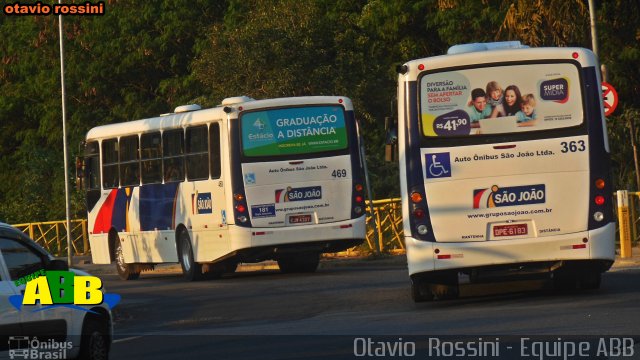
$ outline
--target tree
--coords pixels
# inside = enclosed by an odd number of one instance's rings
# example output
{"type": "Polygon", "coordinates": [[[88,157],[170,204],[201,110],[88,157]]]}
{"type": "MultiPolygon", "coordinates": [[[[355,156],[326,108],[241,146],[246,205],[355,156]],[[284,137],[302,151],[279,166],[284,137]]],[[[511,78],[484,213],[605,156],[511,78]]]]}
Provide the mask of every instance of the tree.
{"type": "MultiPolygon", "coordinates": [[[[64,31],[69,143],[72,158],[78,151],[78,144],[92,126],[157,115],[198,96],[202,91],[190,74],[190,66],[198,39],[203,33],[203,27],[220,18],[226,7],[226,1],[162,1],[154,2],[113,1],[107,3],[105,16],[68,16],[64,18],[64,31]]],[[[0,220],[14,222],[40,221],[64,218],[64,183],[62,147],[60,77],[57,16],[2,16],[0,22],[0,36],[7,41],[1,42],[0,83],[0,153],[0,179],[5,185],[0,188],[0,220]]],[[[72,211],[78,216],[84,216],[82,202],[75,201],[72,211]]]]}

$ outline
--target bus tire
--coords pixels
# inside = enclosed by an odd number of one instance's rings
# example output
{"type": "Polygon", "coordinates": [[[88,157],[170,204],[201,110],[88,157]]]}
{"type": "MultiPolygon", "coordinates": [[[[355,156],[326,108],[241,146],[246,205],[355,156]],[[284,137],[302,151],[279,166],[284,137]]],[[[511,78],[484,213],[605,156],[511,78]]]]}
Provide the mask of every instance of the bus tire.
{"type": "Polygon", "coordinates": [[[118,275],[121,280],[135,280],[139,278],[140,272],[135,265],[125,263],[122,245],[120,240],[116,238],[114,242],[115,246],[115,252],[114,250],[115,257],[116,267],[118,275]]]}
{"type": "Polygon", "coordinates": [[[430,284],[431,291],[435,299],[440,300],[450,300],[458,298],[459,294],[459,290],[457,285],[435,284],[430,284]]]}
{"type": "Polygon", "coordinates": [[[416,303],[432,301],[434,300],[434,295],[429,284],[413,281],[411,283],[411,294],[412,300],[416,303]]]}
{"type": "Polygon", "coordinates": [[[179,259],[183,272],[183,278],[187,281],[195,281],[203,279],[204,275],[202,269],[202,264],[195,262],[195,258],[193,253],[193,249],[187,229],[182,229],[179,234],[178,239],[178,253],[179,259]]]}
{"type": "Polygon", "coordinates": [[[412,297],[415,302],[419,302],[437,300],[449,300],[458,298],[459,294],[458,273],[455,271],[441,271],[412,279],[412,297]]]}
{"type": "Polygon", "coordinates": [[[225,268],[225,272],[228,273],[235,273],[238,267],[239,263],[236,261],[235,261],[227,264],[226,264],[225,268]]]}
{"type": "Polygon", "coordinates": [[[320,255],[319,253],[297,253],[299,254],[294,254],[282,256],[277,259],[277,262],[281,272],[286,273],[312,273],[316,271],[319,265],[320,255]]]}
{"type": "Polygon", "coordinates": [[[584,290],[596,290],[600,288],[601,282],[601,273],[597,271],[589,271],[582,275],[582,279],[580,281],[580,288],[584,290]]]}

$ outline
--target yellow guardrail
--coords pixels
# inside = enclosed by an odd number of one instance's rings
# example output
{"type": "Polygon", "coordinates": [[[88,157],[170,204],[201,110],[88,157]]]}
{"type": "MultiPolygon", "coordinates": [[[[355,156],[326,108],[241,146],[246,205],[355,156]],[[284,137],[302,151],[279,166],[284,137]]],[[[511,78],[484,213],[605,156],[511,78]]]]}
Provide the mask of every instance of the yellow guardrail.
{"type": "Polygon", "coordinates": [[[373,201],[373,213],[368,215],[366,221],[367,228],[366,235],[366,239],[369,250],[374,251],[379,250],[383,252],[404,252],[405,248],[402,224],[402,218],[401,199],[396,198],[392,199],[377,200],[373,201]]]}
{"type": "MultiPolygon", "coordinates": [[[[373,212],[367,203],[366,234],[366,243],[358,249],[365,248],[372,252],[379,251],[393,253],[403,253],[405,249],[402,221],[401,199],[397,198],[373,201],[373,212]]],[[[57,256],[66,256],[67,251],[66,230],[66,221],[48,221],[50,222],[30,223],[12,225],[28,235],[50,252],[57,256]]],[[[71,220],[72,234],[72,246],[74,255],[85,255],[90,252],[88,238],[86,220],[71,220]]],[[[629,192],[629,205],[628,218],[630,226],[632,244],[637,244],[640,239],[640,214],[640,192],[629,192]]],[[[616,239],[620,238],[618,222],[616,220],[616,239]]],[[[346,255],[357,252],[358,248],[346,251],[346,255]]],[[[614,215],[618,213],[616,208],[614,215]]]]}
{"type": "MultiPolygon", "coordinates": [[[[375,252],[377,248],[384,252],[404,252],[404,238],[402,228],[402,216],[400,199],[373,200],[373,216],[368,215],[366,221],[367,226],[366,237],[366,245],[370,251],[375,252]]],[[[27,223],[11,225],[22,231],[55,256],[67,256],[67,242],[66,221],[49,221],[47,222],[27,223]]],[[[87,220],[71,220],[73,255],[86,255],[90,253],[87,230],[87,220]]],[[[352,253],[355,249],[347,252],[352,253]]]]}
{"type": "MultiPolygon", "coordinates": [[[[28,223],[12,225],[26,234],[40,245],[44,247],[48,251],[55,256],[67,256],[67,232],[66,221],[50,221],[48,222],[28,223]]],[[[87,230],[87,220],[70,220],[73,255],[85,255],[90,253],[87,230]]]]}

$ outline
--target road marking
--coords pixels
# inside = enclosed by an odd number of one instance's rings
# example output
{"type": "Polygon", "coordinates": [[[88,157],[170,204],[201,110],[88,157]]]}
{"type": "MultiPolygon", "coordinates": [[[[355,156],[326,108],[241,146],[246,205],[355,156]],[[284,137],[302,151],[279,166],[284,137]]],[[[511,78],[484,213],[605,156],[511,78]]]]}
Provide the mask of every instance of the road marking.
{"type": "Polygon", "coordinates": [[[134,336],[130,337],[114,340],[113,343],[117,343],[129,341],[133,340],[144,337],[142,336],[134,336]]]}

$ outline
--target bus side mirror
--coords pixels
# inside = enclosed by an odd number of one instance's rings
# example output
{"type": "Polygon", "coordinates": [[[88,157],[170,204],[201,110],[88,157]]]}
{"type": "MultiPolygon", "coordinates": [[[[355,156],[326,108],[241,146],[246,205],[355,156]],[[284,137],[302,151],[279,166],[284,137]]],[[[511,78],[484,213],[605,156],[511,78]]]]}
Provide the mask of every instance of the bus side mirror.
{"type": "Polygon", "coordinates": [[[84,187],[84,179],[85,175],[84,172],[84,162],[82,158],[80,157],[76,157],[76,188],[81,191],[84,187]]]}
{"type": "Polygon", "coordinates": [[[397,161],[397,144],[398,140],[397,133],[397,126],[393,123],[391,118],[385,116],[385,128],[386,132],[385,141],[385,162],[392,162],[397,161]]]}

